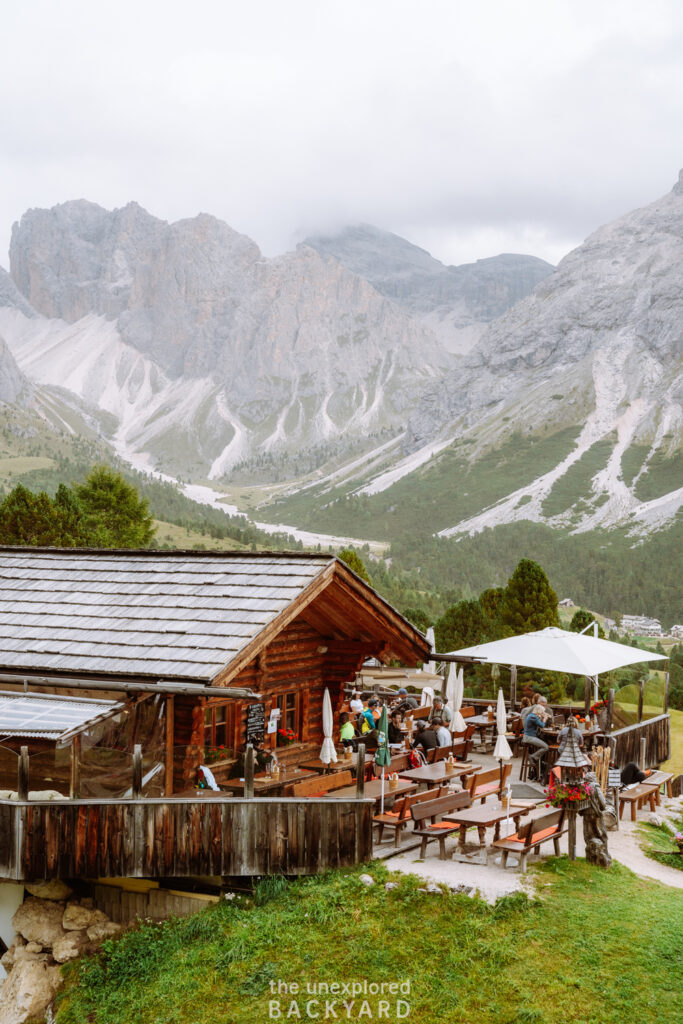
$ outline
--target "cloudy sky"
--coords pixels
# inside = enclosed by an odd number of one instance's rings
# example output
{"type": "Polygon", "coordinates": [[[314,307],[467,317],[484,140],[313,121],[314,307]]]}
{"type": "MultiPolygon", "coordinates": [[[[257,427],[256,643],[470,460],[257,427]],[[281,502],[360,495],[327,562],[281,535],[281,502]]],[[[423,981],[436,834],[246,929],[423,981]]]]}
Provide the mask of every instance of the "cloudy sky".
{"type": "Polygon", "coordinates": [[[269,256],[287,250],[308,233],[363,221],[400,233],[446,262],[460,263],[502,252],[530,252],[555,262],[597,226],[670,190],[683,163],[683,4],[678,0],[361,0],[95,0],[26,0],[4,5],[1,43],[0,264],[5,265],[11,225],[26,209],[84,197],[111,208],[135,199],[152,213],[169,221],[209,211],[255,239],[269,256]]]}

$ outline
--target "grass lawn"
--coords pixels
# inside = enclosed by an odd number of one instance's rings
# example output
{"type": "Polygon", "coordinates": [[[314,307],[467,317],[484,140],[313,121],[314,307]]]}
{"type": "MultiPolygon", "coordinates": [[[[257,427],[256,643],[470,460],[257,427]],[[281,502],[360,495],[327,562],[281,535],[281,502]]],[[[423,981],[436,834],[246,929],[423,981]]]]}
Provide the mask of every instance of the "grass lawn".
{"type": "Polygon", "coordinates": [[[0,458],[0,479],[4,480],[13,477],[18,477],[24,474],[38,470],[51,469],[55,464],[53,459],[45,457],[22,456],[24,457],[6,457],[0,458]]]}
{"type": "Polygon", "coordinates": [[[493,906],[460,894],[422,894],[416,877],[392,876],[384,865],[372,864],[369,870],[378,883],[393,879],[398,887],[386,893],[382,883],[367,889],[359,880],[360,870],[332,873],[292,883],[272,878],[257,889],[256,900],[224,902],[186,919],[144,926],[106,943],[101,956],[66,967],[67,987],[58,1005],[57,1024],[163,1024],[258,1024],[278,1017],[269,1013],[269,1000],[280,999],[281,1020],[324,1020],[324,998],[319,1018],[306,1013],[307,986],[353,982],[410,983],[410,992],[385,994],[390,1010],[380,1018],[379,994],[357,995],[349,1015],[336,995],[338,1020],[404,1019],[414,1024],[589,1024],[651,1024],[683,1018],[683,976],[679,965],[683,942],[683,892],[640,879],[618,864],[608,871],[558,857],[536,871],[536,896],[514,893],[493,906]],[[277,995],[277,982],[300,985],[300,992],[277,995]],[[406,1000],[397,1013],[396,998],[406,1000]]]}
{"type": "Polygon", "coordinates": [[[647,856],[676,869],[683,871],[683,855],[677,852],[672,837],[675,831],[683,832],[683,812],[674,819],[673,828],[665,821],[661,828],[642,821],[637,828],[644,839],[643,849],[647,856]]]}
{"type": "Polygon", "coordinates": [[[683,773],[683,710],[669,710],[671,721],[671,758],[662,766],[662,770],[674,772],[675,776],[683,773]]]}

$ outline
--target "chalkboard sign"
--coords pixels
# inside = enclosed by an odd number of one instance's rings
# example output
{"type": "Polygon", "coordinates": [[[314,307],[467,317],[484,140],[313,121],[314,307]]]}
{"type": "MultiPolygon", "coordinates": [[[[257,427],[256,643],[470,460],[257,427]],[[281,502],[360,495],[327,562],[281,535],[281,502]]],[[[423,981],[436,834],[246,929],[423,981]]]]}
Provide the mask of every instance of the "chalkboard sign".
{"type": "Polygon", "coordinates": [[[255,741],[262,741],[265,733],[265,704],[253,704],[248,706],[247,711],[246,736],[246,742],[251,743],[255,741]]]}

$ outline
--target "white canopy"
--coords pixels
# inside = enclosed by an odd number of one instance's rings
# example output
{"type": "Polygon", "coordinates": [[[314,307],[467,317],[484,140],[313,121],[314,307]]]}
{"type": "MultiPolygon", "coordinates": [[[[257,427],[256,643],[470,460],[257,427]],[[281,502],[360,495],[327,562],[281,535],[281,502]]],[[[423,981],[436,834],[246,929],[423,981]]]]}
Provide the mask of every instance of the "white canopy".
{"type": "Polygon", "coordinates": [[[582,634],[570,632],[554,627],[463,649],[451,653],[483,658],[491,662],[580,675],[593,676],[634,663],[665,660],[667,656],[643,651],[624,645],[582,634]]]}

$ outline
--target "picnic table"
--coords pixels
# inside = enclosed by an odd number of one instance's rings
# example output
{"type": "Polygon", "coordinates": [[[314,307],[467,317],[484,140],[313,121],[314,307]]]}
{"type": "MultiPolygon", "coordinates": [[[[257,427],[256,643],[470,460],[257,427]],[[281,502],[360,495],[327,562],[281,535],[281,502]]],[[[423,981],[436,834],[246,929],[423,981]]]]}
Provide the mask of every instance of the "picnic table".
{"type": "MultiPolygon", "coordinates": [[[[277,777],[265,772],[254,774],[254,796],[265,794],[272,795],[280,795],[285,787],[310,777],[315,773],[298,767],[287,767],[284,772],[281,771],[277,777]]],[[[223,782],[221,788],[239,795],[244,794],[245,778],[233,778],[223,782]]]]}
{"type": "Polygon", "coordinates": [[[419,783],[439,783],[460,777],[480,770],[482,766],[477,764],[456,762],[455,769],[452,773],[446,774],[446,760],[424,765],[420,767],[399,772],[399,778],[409,780],[419,783]]]}
{"type": "Polygon", "coordinates": [[[494,836],[494,842],[500,838],[500,824],[509,818],[514,824],[516,830],[520,818],[529,812],[529,807],[511,805],[509,811],[499,803],[490,805],[484,804],[478,804],[447,815],[445,820],[452,822],[457,822],[460,827],[459,834],[459,847],[465,846],[467,828],[474,826],[477,828],[480,846],[485,846],[485,829],[495,825],[494,836]]]}
{"type": "MultiPolygon", "coordinates": [[[[300,763],[299,767],[305,770],[314,772],[321,774],[334,773],[357,768],[358,760],[358,753],[354,752],[351,759],[346,759],[343,754],[338,756],[338,760],[327,765],[318,758],[313,759],[306,761],[300,763]]],[[[365,764],[366,766],[374,761],[374,754],[365,754],[365,764]]]]}
{"type": "MultiPolygon", "coordinates": [[[[417,783],[399,778],[398,786],[392,789],[387,778],[384,782],[384,793],[385,803],[389,800],[416,790],[417,783]]],[[[375,779],[364,784],[364,798],[373,798],[378,805],[381,801],[382,779],[375,779]]],[[[336,798],[351,799],[356,797],[356,785],[336,789],[322,799],[336,798]]]]}

